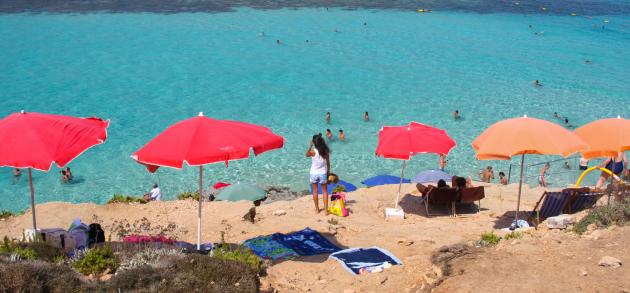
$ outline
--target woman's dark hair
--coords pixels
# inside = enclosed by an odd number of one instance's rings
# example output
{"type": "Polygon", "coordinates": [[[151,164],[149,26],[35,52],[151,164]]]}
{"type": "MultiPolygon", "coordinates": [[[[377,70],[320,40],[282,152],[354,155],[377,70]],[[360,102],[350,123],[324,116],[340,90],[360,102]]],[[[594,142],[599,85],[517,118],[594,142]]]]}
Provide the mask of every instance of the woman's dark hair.
{"type": "Polygon", "coordinates": [[[446,182],[442,179],[440,179],[437,183],[437,187],[440,188],[445,187],[447,186],[446,182]]]}
{"type": "Polygon", "coordinates": [[[503,172],[499,172],[499,176],[505,176],[505,173],[503,172]]]}
{"type": "Polygon", "coordinates": [[[325,141],[322,137],[321,135],[318,135],[313,138],[313,143],[318,152],[324,159],[329,160],[329,157],[330,151],[325,141]]]}
{"type": "Polygon", "coordinates": [[[465,188],[466,186],[466,179],[462,177],[458,177],[455,179],[456,187],[462,188],[465,188]]]}

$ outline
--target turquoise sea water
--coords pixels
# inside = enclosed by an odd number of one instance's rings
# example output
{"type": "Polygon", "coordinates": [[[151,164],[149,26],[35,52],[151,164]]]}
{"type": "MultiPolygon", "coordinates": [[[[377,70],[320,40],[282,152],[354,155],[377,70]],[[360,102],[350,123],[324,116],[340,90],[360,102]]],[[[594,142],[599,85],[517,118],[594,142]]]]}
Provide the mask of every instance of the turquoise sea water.
{"type": "MultiPolygon", "coordinates": [[[[400,174],[400,162],[374,157],[379,127],[417,121],[446,129],[458,144],[449,157],[448,171],[453,174],[472,175],[485,165],[493,165],[497,171],[507,171],[509,162],[475,161],[470,143],[480,132],[495,121],[525,115],[552,120],[554,110],[566,116],[577,126],[603,117],[630,116],[630,26],[630,15],[617,15],[588,17],[544,14],[478,13],[444,11],[422,14],[411,11],[385,10],[298,9],[258,10],[243,8],[228,13],[181,13],[166,15],[146,13],[35,14],[0,14],[0,117],[22,110],[83,116],[96,116],[112,119],[107,143],[89,150],[70,164],[78,183],[61,185],[57,167],[48,173],[34,172],[37,201],[104,202],[115,193],[138,195],[147,191],[152,182],[160,182],[166,199],[175,198],[180,191],[197,189],[197,169],[163,170],[152,176],[128,156],[169,125],[203,111],[209,117],[244,121],[268,126],[286,138],[285,148],[249,160],[209,166],[203,176],[207,186],[216,181],[237,181],[290,186],[296,190],[306,189],[310,160],[303,156],[313,133],[343,129],[349,141],[332,143],[332,171],[358,186],[361,180],[378,173],[400,174]],[[450,112],[459,108],[464,118],[454,122],[450,112]],[[362,122],[363,111],[370,111],[371,122],[362,122]],[[332,112],[332,123],[326,124],[323,114],[332,112]],[[531,81],[539,79],[545,87],[535,88],[531,81]]],[[[10,168],[0,168],[0,209],[19,210],[29,207],[28,183],[25,176],[14,182],[10,168]]],[[[408,175],[437,166],[437,155],[417,155],[408,165],[408,175]]],[[[557,185],[566,184],[569,177],[560,174],[549,179],[557,185]]],[[[542,157],[529,157],[529,163],[543,161],[542,157]]]]}

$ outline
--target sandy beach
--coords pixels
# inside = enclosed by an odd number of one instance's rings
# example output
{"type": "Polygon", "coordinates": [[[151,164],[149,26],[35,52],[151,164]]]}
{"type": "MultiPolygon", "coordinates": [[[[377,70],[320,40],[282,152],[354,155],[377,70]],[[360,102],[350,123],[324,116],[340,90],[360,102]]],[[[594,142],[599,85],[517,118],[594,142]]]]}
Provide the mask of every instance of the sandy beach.
{"type": "MultiPolygon", "coordinates": [[[[345,271],[336,261],[328,259],[327,254],[271,264],[262,280],[262,289],[273,287],[280,292],[373,292],[377,287],[380,292],[422,292],[427,273],[432,271],[431,254],[442,246],[479,240],[480,234],[507,226],[511,219],[505,215],[515,210],[518,184],[504,186],[486,185],[486,197],[481,203],[481,212],[477,213],[475,208],[463,208],[455,218],[449,217],[447,208],[432,208],[433,217],[427,217],[413,184],[403,185],[401,205],[407,214],[404,221],[383,219],[384,208],[393,206],[397,185],[381,186],[367,189],[363,188],[348,194],[348,205],[352,212],[347,218],[314,214],[311,198],[307,196],[291,201],[279,201],[258,207],[255,224],[241,219],[252,206],[251,202],[204,202],[202,235],[205,242],[218,242],[223,231],[227,242],[238,243],[253,237],[278,232],[290,232],[309,227],[316,230],[341,247],[382,247],[394,253],[404,264],[387,270],[383,273],[354,276],[345,271]],[[337,219],[338,224],[328,223],[331,218],[337,219]],[[273,215],[280,210],[285,211],[285,215],[273,215]]],[[[38,224],[42,227],[67,227],[76,216],[87,222],[100,222],[112,240],[119,240],[120,227],[130,223],[128,231],[151,233],[163,232],[180,240],[192,242],[196,241],[196,201],[167,201],[140,205],[118,204],[102,205],[53,202],[37,205],[38,224]]],[[[522,270],[537,271],[541,263],[551,259],[541,256],[549,251],[551,246],[565,247],[562,241],[538,240],[551,233],[544,228],[523,239],[528,254],[520,254],[522,270]],[[538,249],[537,241],[551,242],[538,249]]],[[[0,222],[0,235],[19,238],[23,229],[31,226],[31,215],[28,211],[23,215],[0,222]]],[[[464,275],[443,282],[443,292],[461,292],[476,291],[464,275]]],[[[544,190],[525,187],[521,210],[530,210],[544,190]]],[[[617,258],[628,258],[630,253],[626,247],[616,243],[598,244],[599,250],[615,250],[617,258]]],[[[491,270],[495,263],[505,264],[519,257],[512,256],[504,258],[493,256],[492,261],[487,261],[483,270],[491,270]]],[[[504,277],[505,281],[493,280],[507,289],[511,287],[508,277],[504,277]]],[[[532,283],[529,291],[522,288],[518,291],[536,292],[543,289],[532,283]]],[[[628,276],[628,270],[624,267],[613,272],[628,276]]],[[[630,280],[618,279],[620,287],[625,282],[626,288],[630,288],[630,280]]],[[[554,237],[572,237],[565,233],[553,233],[554,237]]],[[[569,288],[558,283],[556,288],[559,292],[569,288]]],[[[510,245],[512,254],[521,245],[510,245]]],[[[521,273],[514,272],[511,278],[519,278],[521,273]]],[[[535,277],[541,280],[552,277],[540,275],[535,277]]],[[[572,235],[574,241],[588,241],[572,235]]],[[[549,269],[559,267],[560,263],[554,263],[549,269]]],[[[574,256],[572,260],[586,260],[574,256]]],[[[619,227],[619,233],[628,229],[619,227]]],[[[586,279],[577,279],[587,285],[586,279]]],[[[473,278],[480,277],[477,271],[473,278]]],[[[594,260],[599,255],[591,255],[594,260]]],[[[471,265],[479,265],[474,260],[471,265]]]]}

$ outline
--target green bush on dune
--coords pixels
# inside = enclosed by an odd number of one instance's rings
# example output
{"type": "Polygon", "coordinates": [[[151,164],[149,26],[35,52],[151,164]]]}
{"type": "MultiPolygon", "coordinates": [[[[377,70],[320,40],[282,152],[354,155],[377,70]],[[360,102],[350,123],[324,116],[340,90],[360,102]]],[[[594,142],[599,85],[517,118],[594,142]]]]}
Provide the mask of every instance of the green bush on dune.
{"type": "Polygon", "coordinates": [[[498,244],[501,239],[501,237],[491,231],[492,232],[483,233],[481,236],[480,244],[484,246],[492,246],[498,244]]]}
{"type": "Polygon", "coordinates": [[[115,194],[110,200],[108,200],[107,204],[120,203],[137,203],[144,204],[148,202],[142,198],[137,197],[127,196],[119,194],[115,194]]]}
{"type": "Polygon", "coordinates": [[[115,258],[112,249],[108,244],[104,246],[99,248],[94,248],[89,250],[72,262],[72,267],[81,273],[85,275],[95,274],[99,274],[109,270],[110,272],[114,272],[118,266],[118,263],[115,258]]]}
{"type": "Polygon", "coordinates": [[[629,222],[630,222],[630,198],[623,201],[624,202],[603,206],[598,206],[592,209],[587,216],[582,219],[574,226],[573,231],[578,234],[583,234],[589,225],[594,224],[599,228],[606,228],[613,225],[617,225],[622,226],[629,222]]]}
{"type": "Polygon", "coordinates": [[[181,193],[177,196],[178,201],[179,200],[184,200],[191,199],[195,201],[198,201],[199,199],[199,192],[197,191],[194,192],[186,191],[181,193]]]}

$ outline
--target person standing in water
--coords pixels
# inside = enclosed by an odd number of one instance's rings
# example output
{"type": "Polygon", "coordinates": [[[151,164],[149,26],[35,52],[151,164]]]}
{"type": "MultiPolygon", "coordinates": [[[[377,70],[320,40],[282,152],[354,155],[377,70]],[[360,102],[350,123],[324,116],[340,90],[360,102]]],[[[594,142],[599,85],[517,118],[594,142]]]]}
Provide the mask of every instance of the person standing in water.
{"type": "Polygon", "coordinates": [[[20,177],[21,175],[21,170],[18,168],[14,168],[13,173],[14,178],[16,178],[16,179],[20,177]]]}
{"type": "Polygon", "coordinates": [[[326,135],[327,139],[331,141],[334,140],[334,137],[330,129],[327,129],[326,131],[326,135]]]}
{"type": "Polygon", "coordinates": [[[446,158],[446,155],[442,154],[439,157],[439,162],[438,162],[440,171],[441,170],[444,171],[448,161],[446,158]]]}
{"type": "Polygon", "coordinates": [[[331,114],[330,112],[326,112],[325,119],[327,123],[330,123],[331,119],[331,114]]]}
{"type": "Polygon", "coordinates": [[[367,122],[369,121],[369,115],[367,111],[364,113],[364,121],[367,122]]]}
{"type": "Polygon", "coordinates": [[[341,141],[345,141],[346,139],[345,133],[344,133],[342,129],[339,129],[339,138],[341,141]]]}
{"type": "Polygon", "coordinates": [[[309,176],[312,189],[313,200],[316,213],[320,212],[319,207],[318,184],[320,184],[322,189],[324,208],[327,215],[328,213],[328,199],[327,182],[330,169],[330,151],[323,138],[321,135],[314,135],[309,145],[309,147],[306,153],[306,157],[312,157],[311,166],[309,176]]]}
{"type": "Polygon", "coordinates": [[[455,110],[453,113],[453,118],[456,119],[460,119],[461,117],[459,111],[460,110],[455,110]]]}

